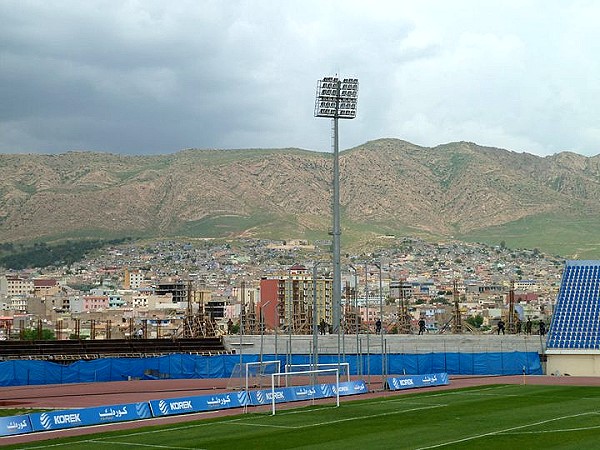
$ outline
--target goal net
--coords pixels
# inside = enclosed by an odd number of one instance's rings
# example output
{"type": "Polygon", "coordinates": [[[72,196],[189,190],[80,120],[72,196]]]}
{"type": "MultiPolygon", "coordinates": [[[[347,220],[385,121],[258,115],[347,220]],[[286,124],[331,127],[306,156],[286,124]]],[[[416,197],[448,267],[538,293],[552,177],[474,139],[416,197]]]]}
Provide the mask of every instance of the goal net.
{"type": "Polygon", "coordinates": [[[243,363],[237,363],[234,367],[228,383],[228,389],[245,389],[245,390],[266,388],[270,387],[270,375],[281,371],[281,362],[278,360],[272,360],[270,361],[253,362],[243,363]]]}
{"type": "Polygon", "coordinates": [[[272,416],[276,414],[277,406],[283,404],[297,406],[306,406],[307,403],[313,405],[318,403],[324,405],[330,405],[335,399],[335,406],[339,407],[340,380],[339,373],[339,368],[334,368],[298,371],[290,371],[275,373],[271,374],[271,386],[270,391],[265,392],[264,399],[270,403],[272,416]],[[285,376],[286,382],[286,387],[280,387],[281,383],[280,378],[285,376]],[[300,404],[293,402],[301,402],[300,404]]]}
{"type": "Polygon", "coordinates": [[[311,363],[303,364],[287,364],[283,367],[286,373],[290,372],[305,371],[312,371],[324,369],[338,369],[340,379],[350,382],[350,364],[346,362],[341,363],[321,363],[315,364],[311,363]]]}

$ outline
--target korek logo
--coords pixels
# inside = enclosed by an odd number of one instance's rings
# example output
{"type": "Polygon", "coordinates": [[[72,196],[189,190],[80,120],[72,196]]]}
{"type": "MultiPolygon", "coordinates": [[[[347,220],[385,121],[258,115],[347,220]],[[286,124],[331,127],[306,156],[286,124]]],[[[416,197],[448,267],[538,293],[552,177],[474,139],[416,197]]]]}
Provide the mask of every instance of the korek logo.
{"type": "Polygon", "coordinates": [[[146,403],[137,403],[136,406],[136,413],[138,417],[142,417],[146,415],[148,406],[147,405],[146,403]]]}
{"type": "Polygon", "coordinates": [[[50,416],[46,413],[42,413],[39,418],[41,424],[44,429],[50,429],[51,427],[51,421],[50,416]]]}
{"type": "Polygon", "coordinates": [[[164,400],[160,400],[159,403],[159,409],[161,413],[161,414],[166,415],[169,413],[168,405],[167,404],[164,400]]]}

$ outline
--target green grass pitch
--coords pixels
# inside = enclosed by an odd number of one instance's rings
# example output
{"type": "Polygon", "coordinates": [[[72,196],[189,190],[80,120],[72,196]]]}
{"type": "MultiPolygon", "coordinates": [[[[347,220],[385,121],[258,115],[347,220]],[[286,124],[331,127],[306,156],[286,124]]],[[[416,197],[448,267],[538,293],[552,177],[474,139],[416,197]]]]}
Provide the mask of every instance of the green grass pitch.
{"type": "Polygon", "coordinates": [[[147,427],[132,430],[91,435],[12,446],[7,448],[102,449],[205,449],[209,450],[282,449],[458,449],[589,449],[600,448],[600,389],[595,387],[509,385],[496,385],[482,387],[440,391],[429,391],[400,395],[389,394],[385,397],[366,400],[344,401],[339,408],[329,405],[281,410],[274,416],[264,412],[210,419],[172,425],[147,427]]]}

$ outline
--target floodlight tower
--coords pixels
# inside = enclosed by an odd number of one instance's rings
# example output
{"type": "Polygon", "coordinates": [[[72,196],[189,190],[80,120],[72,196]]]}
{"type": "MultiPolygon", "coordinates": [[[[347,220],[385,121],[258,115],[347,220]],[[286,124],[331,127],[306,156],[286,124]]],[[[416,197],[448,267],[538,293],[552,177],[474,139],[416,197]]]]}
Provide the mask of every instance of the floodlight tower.
{"type": "Polygon", "coordinates": [[[358,78],[346,78],[342,80],[336,77],[325,77],[318,81],[314,115],[318,117],[332,118],[332,140],[334,161],[333,166],[333,193],[332,197],[333,221],[332,237],[333,241],[332,249],[333,257],[332,322],[333,331],[339,335],[340,331],[341,305],[341,285],[340,240],[341,233],[340,222],[339,170],[339,150],[338,119],[352,119],[356,117],[356,110],[358,94],[358,78]]]}

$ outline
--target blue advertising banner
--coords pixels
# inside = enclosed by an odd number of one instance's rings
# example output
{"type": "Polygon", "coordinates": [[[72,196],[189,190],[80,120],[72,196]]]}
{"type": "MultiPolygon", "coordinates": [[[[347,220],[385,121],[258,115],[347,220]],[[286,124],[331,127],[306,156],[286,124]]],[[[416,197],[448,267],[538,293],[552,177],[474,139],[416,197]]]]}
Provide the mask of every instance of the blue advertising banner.
{"type": "Polygon", "coordinates": [[[17,416],[0,417],[0,436],[5,436],[19,434],[29,433],[33,431],[29,417],[30,416],[24,415],[17,416]]]}
{"type": "Polygon", "coordinates": [[[147,418],[151,417],[149,406],[147,402],[141,402],[139,403],[123,404],[81,409],[65,410],[30,414],[31,423],[34,431],[43,431],[93,425],[105,423],[126,421],[147,418]]]}
{"type": "Polygon", "coordinates": [[[410,375],[394,377],[387,377],[387,383],[389,390],[399,390],[422,387],[446,385],[449,384],[448,373],[433,373],[435,374],[414,375],[410,375]]]}
{"type": "MultiPolygon", "coordinates": [[[[280,388],[276,388],[274,391],[276,403],[299,401],[333,397],[336,395],[336,385],[332,383],[309,386],[300,386],[280,388]]],[[[364,381],[359,381],[344,382],[339,383],[340,391],[340,396],[364,393],[369,391],[364,381]]],[[[253,391],[249,392],[250,404],[254,406],[268,404],[272,404],[273,392],[271,389],[253,391]]]]}
{"type": "Polygon", "coordinates": [[[238,392],[234,392],[215,394],[207,396],[200,396],[155,400],[151,400],[149,403],[154,417],[158,417],[172,415],[214,410],[226,409],[245,406],[248,401],[248,395],[244,390],[238,392]]]}
{"type": "MultiPolygon", "coordinates": [[[[356,381],[344,382],[340,383],[340,391],[339,395],[342,396],[352,395],[359,394],[368,393],[368,388],[364,380],[356,380],[356,381]]],[[[335,385],[332,385],[334,394],[335,396],[335,385]]]]}

